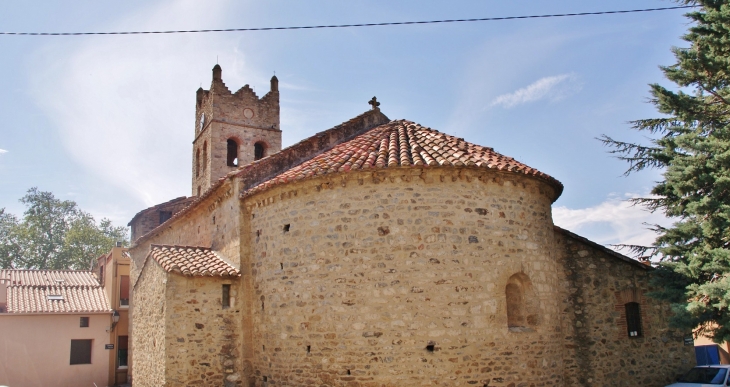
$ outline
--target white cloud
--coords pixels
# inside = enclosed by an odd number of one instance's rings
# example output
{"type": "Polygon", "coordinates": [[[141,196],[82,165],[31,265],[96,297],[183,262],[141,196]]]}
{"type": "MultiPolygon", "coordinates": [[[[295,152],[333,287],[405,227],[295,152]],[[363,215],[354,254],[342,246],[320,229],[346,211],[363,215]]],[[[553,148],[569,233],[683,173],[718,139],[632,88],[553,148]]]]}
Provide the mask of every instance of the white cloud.
{"type": "Polygon", "coordinates": [[[8,153],[8,151],[3,149],[0,149],[0,154],[8,153]]]}
{"type": "MultiPolygon", "coordinates": [[[[60,132],[65,148],[82,166],[149,206],[190,192],[191,148],[194,132],[194,112],[195,90],[200,86],[207,89],[210,84],[212,68],[218,58],[223,69],[223,79],[233,91],[247,83],[268,88],[268,77],[259,75],[247,66],[244,54],[237,49],[244,36],[232,34],[177,34],[159,35],[90,37],[83,40],[56,42],[37,54],[36,67],[33,71],[33,96],[60,132]]],[[[155,4],[142,11],[122,18],[115,24],[103,27],[109,30],[135,30],[174,29],[180,26],[220,26],[233,2],[203,2],[195,0],[166,0],[155,4]]]]}
{"type": "Polygon", "coordinates": [[[627,199],[640,196],[635,194],[626,194],[621,197],[613,195],[603,202],[595,206],[581,209],[572,209],[562,206],[553,208],[553,214],[554,224],[601,244],[612,244],[649,245],[654,241],[656,234],[650,230],[646,224],[659,224],[667,227],[672,221],[658,212],[652,213],[639,206],[633,206],[627,199]]]}
{"type": "Polygon", "coordinates": [[[575,75],[571,73],[569,74],[563,74],[554,76],[544,77],[525,87],[519,89],[511,93],[504,94],[497,97],[491,102],[490,106],[501,106],[504,108],[511,108],[521,104],[538,101],[544,99],[555,101],[562,99],[581,90],[582,86],[575,75]]]}

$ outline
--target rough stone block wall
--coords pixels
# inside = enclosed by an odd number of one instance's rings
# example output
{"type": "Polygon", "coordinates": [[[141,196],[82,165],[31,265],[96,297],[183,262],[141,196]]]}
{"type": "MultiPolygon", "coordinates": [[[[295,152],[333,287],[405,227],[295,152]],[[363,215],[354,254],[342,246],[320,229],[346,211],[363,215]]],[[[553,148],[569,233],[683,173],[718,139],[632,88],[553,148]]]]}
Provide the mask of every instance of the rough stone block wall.
{"type": "Polygon", "coordinates": [[[131,229],[132,231],[131,236],[132,242],[151,231],[155,228],[160,225],[160,211],[170,211],[173,215],[187,206],[194,198],[190,197],[187,198],[183,197],[172,200],[172,201],[160,204],[142,211],[136,215],[130,223],[131,229]]]}
{"type": "Polygon", "coordinates": [[[557,255],[562,267],[560,290],[564,313],[563,320],[564,344],[567,350],[565,364],[565,386],[647,386],[658,387],[668,385],[694,365],[694,346],[683,344],[686,334],[669,328],[667,322],[671,313],[668,305],[645,296],[651,289],[648,284],[649,270],[636,264],[623,261],[605,250],[558,229],[555,234],[557,255]],[[640,303],[643,334],[639,337],[628,337],[624,304],[633,301],[640,303]]]}
{"type": "Polygon", "coordinates": [[[543,181],[512,174],[472,169],[408,168],[366,173],[352,173],[288,185],[245,199],[251,220],[248,244],[253,254],[249,263],[251,267],[253,304],[251,328],[255,386],[408,386],[412,385],[479,386],[562,386],[563,347],[558,304],[559,269],[553,255],[553,229],[550,206],[555,194],[543,181]],[[527,327],[508,328],[505,289],[510,277],[518,272],[529,278],[535,299],[527,301],[538,306],[527,327]]]}
{"type": "Polygon", "coordinates": [[[170,226],[161,229],[130,248],[129,252],[133,262],[131,273],[132,284],[136,281],[141,266],[150,249],[150,244],[160,244],[209,247],[218,252],[234,266],[238,267],[239,261],[239,246],[240,242],[239,231],[240,203],[238,199],[238,182],[234,180],[229,180],[213,192],[193,209],[170,221],[170,226]]]}
{"type": "Polygon", "coordinates": [[[134,311],[131,358],[134,369],[134,385],[140,387],[157,387],[166,385],[165,373],[166,351],[167,346],[165,337],[166,325],[166,312],[169,308],[166,304],[166,291],[167,273],[157,264],[152,262],[140,276],[144,279],[134,287],[132,295],[133,299],[134,311]]]}
{"type": "Polygon", "coordinates": [[[165,330],[167,346],[165,364],[167,386],[241,386],[244,380],[240,366],[241,307],[238,278],[226,279],[218,277],[186,277],[170,273],[168,277],[166,297],[167,310],[165,330]],[[222,305],[222,284],[230,284],[231,307],[224,309],[222,305]]]}

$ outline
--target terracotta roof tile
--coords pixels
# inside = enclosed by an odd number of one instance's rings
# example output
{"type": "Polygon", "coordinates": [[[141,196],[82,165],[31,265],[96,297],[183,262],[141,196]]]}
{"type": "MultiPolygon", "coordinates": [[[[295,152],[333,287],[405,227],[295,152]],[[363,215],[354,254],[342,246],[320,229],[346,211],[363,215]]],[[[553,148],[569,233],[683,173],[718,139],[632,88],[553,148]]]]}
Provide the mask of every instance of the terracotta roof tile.
{"type": "Polygon", "coordinates": [[[152,244],[149,255],[159,263],[164,270],[188,276],[206,276],[235,277],[240,276],[240,272],[222,258],[210,248],[190,246],[156,245],[152,244]]]}
{"type": "Polygon", "coordinates": [[[337,172],[411,166],[470,166],[512,172],[536,177],[546,180],[561,191],[563,187],[560,182],[548,175],[506,156],[500,154],[489,148],[467,142],[463,139],[451,136],[406,120],[397,120],[381,125],[312,158],[247,191],[246,194],[252,194],[284,183],[337,172]]]}
{"type": "Polygon", "coordinates": [[[88,271],[31,270],[30,270],[0,270],[0,280],[7,285],[7,313],[87,313],[112,312],[103,289],[92,272],[88,271]]]}

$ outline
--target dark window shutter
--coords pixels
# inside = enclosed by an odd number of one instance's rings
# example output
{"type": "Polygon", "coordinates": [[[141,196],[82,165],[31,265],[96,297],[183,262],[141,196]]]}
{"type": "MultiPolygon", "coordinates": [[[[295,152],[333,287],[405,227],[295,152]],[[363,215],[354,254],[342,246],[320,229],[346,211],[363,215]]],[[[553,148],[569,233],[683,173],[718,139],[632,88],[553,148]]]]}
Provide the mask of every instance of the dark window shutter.
{"type": "Polygon", "coordinates": [[[92,340],[71,340],[70,365],[81,364],[91,364],[91,356],[92,340]]]}

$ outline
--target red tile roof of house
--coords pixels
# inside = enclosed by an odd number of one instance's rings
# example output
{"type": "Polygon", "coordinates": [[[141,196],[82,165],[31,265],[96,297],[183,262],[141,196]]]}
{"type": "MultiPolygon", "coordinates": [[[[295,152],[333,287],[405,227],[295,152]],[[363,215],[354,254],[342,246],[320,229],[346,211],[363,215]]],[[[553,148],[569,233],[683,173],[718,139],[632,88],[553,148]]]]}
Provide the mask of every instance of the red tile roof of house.
{"type": "Polygon", "coordinates": [[[161,265],[164,270],[188,276],[204,276],[235,277],[239,276],[241,272],[223,259],[215,252],[210,248],[190,246],[158,245],[152,244],[148,257],[150,256],[161,265]]]}
{"type": "Polygon", "coordinates": [[[559,194],[563,188],[562,184],[550,176],[513,159],[496,152],[491,148],[485,147],[467,142],[463,139],[448,135],[407,120],[396,120],[376,127],[310,159],[249,190],[246,194],[255,193],[284,183],[332,173],[385,168],[416,166],[430,167],[449,166],[466,166],[513,172],[536,177],[545,180],[557,189],[559,194]]]}
{"type": "Polygon", "coordinates": [[[52,270],[0,270],[0,280],[7,285],[7,313],[100,313],[112,311],[108,303],[105,292],[93,273],[88,271],[52,270]]]}

